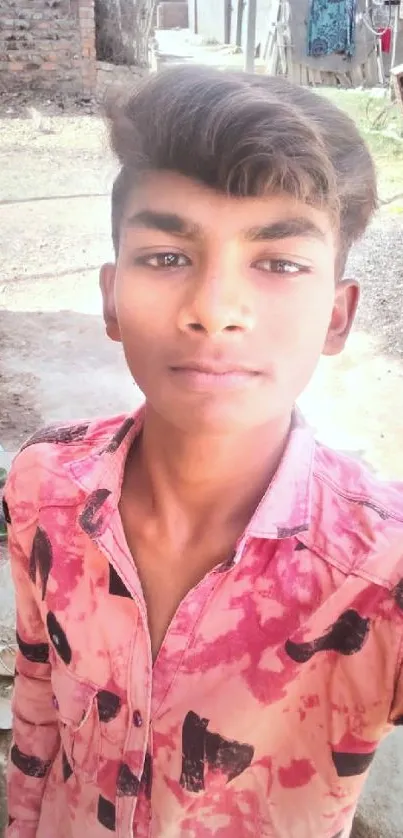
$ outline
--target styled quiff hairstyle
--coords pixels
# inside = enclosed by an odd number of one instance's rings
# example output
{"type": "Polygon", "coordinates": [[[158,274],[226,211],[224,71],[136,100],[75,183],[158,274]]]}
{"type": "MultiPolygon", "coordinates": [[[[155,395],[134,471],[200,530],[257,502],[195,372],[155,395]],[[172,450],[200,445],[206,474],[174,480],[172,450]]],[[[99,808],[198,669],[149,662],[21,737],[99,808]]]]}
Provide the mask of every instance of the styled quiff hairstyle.
{"type": "Polygon", "coordinates": [[[147,171],[169,170],[196,180],[216,190],[230,195],[247,197],[284,193],[329,213],[340,243],[336,271],[338,279],[342,276],[350,247],[364,232],[377,205],[376,175],[370,154],[353,121],[324,97],[279,77],[234,73],[196,66],[179,66],[149,77],[129,95],[114,95],[106,104],[111,146],[121,166],[112,191],[112,233],[114,248],[118,253],[120,228],[128,196],[147,171]]]}

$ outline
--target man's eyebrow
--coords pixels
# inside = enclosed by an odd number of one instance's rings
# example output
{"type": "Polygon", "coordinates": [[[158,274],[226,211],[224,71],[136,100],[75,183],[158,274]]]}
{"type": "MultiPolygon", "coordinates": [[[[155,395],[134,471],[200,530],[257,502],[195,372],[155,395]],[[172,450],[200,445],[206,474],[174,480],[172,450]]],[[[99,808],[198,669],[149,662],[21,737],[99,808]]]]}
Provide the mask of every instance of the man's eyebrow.
{"type": "Polygon", "coordinates": [[[247,240],[255,242],[266,241],[275,241],[290,238],[305,237],[314,238],[323,241],[327,238],[325,234],[314,222],[307,218],[303,217],[297,217],[271,223],[267,225],[253,227],[245,231],[244,235],[247,240]]]}
{"type": "Polygon", "coordinates": [[[126,224],[130,227],[135,227],[144,228],[186,237],[193,238],[199,235],[200,231],[198,226],[192,222],[174,213],[168,213],[149,210],[141,210],[128,217],[126,224]]]}

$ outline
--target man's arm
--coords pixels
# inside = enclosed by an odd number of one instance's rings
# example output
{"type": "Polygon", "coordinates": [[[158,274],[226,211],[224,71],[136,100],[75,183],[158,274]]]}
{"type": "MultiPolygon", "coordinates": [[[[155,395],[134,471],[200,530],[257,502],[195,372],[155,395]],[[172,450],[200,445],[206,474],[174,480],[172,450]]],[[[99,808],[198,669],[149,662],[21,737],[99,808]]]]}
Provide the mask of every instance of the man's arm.
{"type": "Polygon", "coordinates": [[[56,711],[54,707],[50,677],[49,651],[48,640],[38,605],[37,590],[29,575],[29,561],[22,548],[13,527],[13,506],[10,502],[10,516],[7,510],[8,524],[8,543],[16,595],[18,651],[16,665],[17,671],[13,702],[13,737],[8,770],[8,801],[9,823],[5,838],[35,838],[37,831],[44,789],[48,773],[59,748],[59,735],[56,711]]]}

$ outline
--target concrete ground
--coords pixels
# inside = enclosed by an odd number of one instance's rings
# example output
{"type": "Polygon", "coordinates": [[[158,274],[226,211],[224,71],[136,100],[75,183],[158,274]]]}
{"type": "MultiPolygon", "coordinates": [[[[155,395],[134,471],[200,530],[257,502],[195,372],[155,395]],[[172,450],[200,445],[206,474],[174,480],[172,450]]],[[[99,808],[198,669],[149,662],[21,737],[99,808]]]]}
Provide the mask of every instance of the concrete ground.
{"type": "MultiPolygon", "coordinates": [[[[105,131],[98,117],[48,117],[39,125],[32,119],[10,117],[1,120],[0,137],[2,265],[0,280],[0,443],[12,452],[25,437],[44,423],[131,409],[142,399],[126,370],[120,348],[106,340],[100,315],[101,309],[97,283],[98,266],[111,256],[108,194],[115,169],[106,147],[105,131]]],[[[342,357],[321,362],[311,386],[300,402],[322,440],[364,458],[380,476],[403,479],[402,417],[403,413],[403,343],[401,329],[401,297],[403,273],[403,235],[400,220],[383,214],[374,223],[365,240],[355,249],[350,267],[363,281],[364,291],[360,320],[342,357]]],[[[385,743],[371,776],[353,838],[400,838],[403,833],[403,744],[401,732],[385,743]]],[[[0,603],[0,643],[12,628],[13,618],[5,566],[0,559],[3,587],[0,603]]],[[[0,789],[6,742],[0,737],[0,789]]]]}

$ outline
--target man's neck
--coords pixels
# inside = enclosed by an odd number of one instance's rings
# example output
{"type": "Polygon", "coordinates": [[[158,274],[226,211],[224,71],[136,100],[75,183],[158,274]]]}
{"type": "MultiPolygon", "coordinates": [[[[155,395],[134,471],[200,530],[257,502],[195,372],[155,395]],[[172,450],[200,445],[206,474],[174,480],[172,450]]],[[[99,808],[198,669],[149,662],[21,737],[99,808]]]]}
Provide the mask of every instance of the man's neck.
{"type": "Polygon", "coordinates": [[[285,447],[292,417],[285,417],[261,427],[232,434],[219,435],[187,433],[166,423],[147,406],[141,439],[129,458],[125,484],[126,490],[141,498],[145,517],[152,516],[167,533],[177,534],[182,530],[184,539],[202,534],[208,520],[209,528],[228,528],[243,531],[276,471],[285,447]]]}

